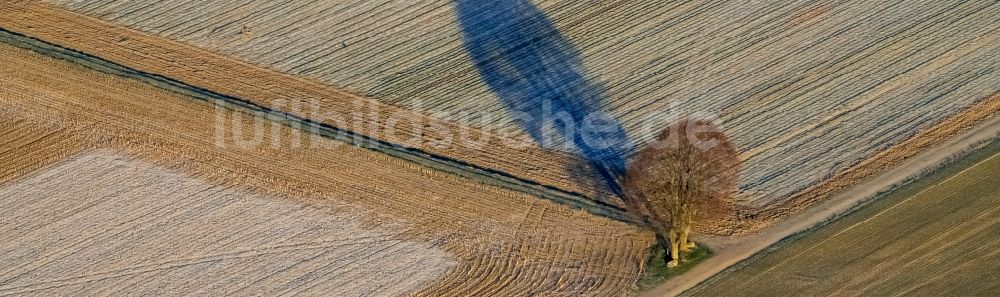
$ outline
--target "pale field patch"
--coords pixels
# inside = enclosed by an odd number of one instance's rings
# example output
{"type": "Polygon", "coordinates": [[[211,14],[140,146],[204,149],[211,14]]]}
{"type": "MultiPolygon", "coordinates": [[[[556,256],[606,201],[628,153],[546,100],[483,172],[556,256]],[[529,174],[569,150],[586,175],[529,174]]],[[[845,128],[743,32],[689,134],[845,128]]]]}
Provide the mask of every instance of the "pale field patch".
{"type": "Polygon", "coordinates": [[[86,153],[0,188],[1,217],[0,232],[5,235],[0,241],[0,295],[169,295],[210,294],[271,295],[280,294],[356,296],[399,295],[413,292],[444,275],[454,263],[453,256],[427,243],[400,239],[394,231],[362,227],[358,221],[358,213],[347,207],[319,210],[291,200],[246,192],[236,188],[214,184],[106,150],[99,150],[86,153]]]}

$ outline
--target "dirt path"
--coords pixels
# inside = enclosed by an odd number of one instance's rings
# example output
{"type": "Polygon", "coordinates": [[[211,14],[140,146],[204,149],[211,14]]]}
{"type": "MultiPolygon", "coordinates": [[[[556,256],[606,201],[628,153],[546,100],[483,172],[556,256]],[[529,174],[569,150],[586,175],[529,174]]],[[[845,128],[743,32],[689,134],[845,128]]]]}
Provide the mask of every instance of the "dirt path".
{"type": "Polygon", "coordinates": [[[715,250],[716,255],[686,273],[671,280],[644,294],[646,296],[675,296],[695,286],[712,276],[748,258],[787,237],[806,230],[820,223],[838,217],[859,204],[867,201],[876,195],[922,175],[938,167],[944,163],[984,142],[1000,136],[1000,117],[994,116],[964,133],[925,151],[901,163],[894,168],[838,194],[826,201],[788,218],[757,234],[732,238],[716,237],[705,239],[704,242],[715,250]]]}

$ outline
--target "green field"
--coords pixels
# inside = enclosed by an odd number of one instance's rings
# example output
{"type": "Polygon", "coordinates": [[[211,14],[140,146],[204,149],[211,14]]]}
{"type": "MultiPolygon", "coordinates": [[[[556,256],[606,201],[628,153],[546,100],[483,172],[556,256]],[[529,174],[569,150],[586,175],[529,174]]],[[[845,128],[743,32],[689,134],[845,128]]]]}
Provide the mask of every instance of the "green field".
{"type": "Polygon", "coordinates": [[[716,276],[684,294],[694,296],[830,296],[854,295],[875,296],[1000,296],[1000,173],[1000,141],[986,147],[930,175],[885,196],[831,223],[785,240],[766,251],[716,276]]]}

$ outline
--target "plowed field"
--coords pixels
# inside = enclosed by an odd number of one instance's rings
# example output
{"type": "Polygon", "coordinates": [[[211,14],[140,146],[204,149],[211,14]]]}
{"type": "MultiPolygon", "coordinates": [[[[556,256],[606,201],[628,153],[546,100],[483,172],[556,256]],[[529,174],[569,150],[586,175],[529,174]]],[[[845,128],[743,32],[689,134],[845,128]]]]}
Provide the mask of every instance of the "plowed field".
{"type": "MultiPolygon", "coordinates": [[[[676,114],[714,113],[741,151],[745,163],[740,196],[749,216],[788,205],[795,197],[930,128],[976,106],[1000,86],[1000,4],[990,0],[960,1],[911,0],[890,2],[857,0],[833,1],[702,1],[667,3],[660,1],[607,1],[599,2],[549,0],[532,2],[579,51],[589,77],[605,87],[603,108],[616,117],[635,141],[645,143],[654,135],[644,127],[665,127],[676,114]]],[[[302,77],[386,103],[427,112],[457,115],[464,111],[491,115],[492,122],[469,122],[487,131],[520,129],[501,100],[485,85],[463,45],[463,34],[453,1],[334,1],[297,0],[278,3],[270,1],[177,1],[154,3],[118,0],[85,1],[58,0],[48,1],[61,8],[295,76],[302,77]]],[[[575,192],[591,193],[554,176],[570,166],[545,164],[546,174],[535,174],[522,165],[486,164],[575,192]]],[[[520,163],[519,152],[485,154],[504,157],[501,162],[520,163]]],[[[501,1],[475,11],[486,15],[507,8],[501,1]]],[[[118,34],[116,30],[102,30],[102,34],[118,34]]],[[[539,55],[559,56],[545,51],[539,55]]]]}
{"type": "Polygon", "coordinates": [[[83,231],[66,236],[29,227],[17,229],[17,234],[36,232],[31,245],[6,236],[2,243],[13,264],[0,272],[0,290],[11,293],[31,290],[41,294],[107,286],[126,293],[169,281],[189,284],[165,294],[179,294],[191,289],[221,293],[235,291],[250,284],[242,281],[226,282],[220,276],[251,267],[240,260],[224,260],[226,253],[251,257],[253,241],[269,242],[265,246],[321,241],[313,251],[333,249],[325,245],[362,244],[364,253],[352,253],[350,248],[336,250],[347,258],[345,267],[319,265],[309,259],[252,256],[276,262],[255,268],[280,270],[281,265],[302,264],[296,269],[264,277],[264,282],[292,290],[312,290],[328,285],[317,280],[351,283],[371,281],[372,276],[342,271],[369,271],[400,281],[370,290],[413,291],[421,295],[516,294],[548,293],[616,295],[628,293],[638,276],[653,235],[628,224],[594,216],[583,211],[430,169],[373,151],[323,137],[302,136],[303,146],[290,146],[298,129],[267,120],[258,146],[249,141],[255,117],[249,113],[219,106],[123,77],[111,75],[7,45],[0,45],[0,103],[2,108],[4,189],[13,203],[28,209],[67,210],[46,205],[95,202],[99,206],[74,215],[4,216],[4,226],[50,226],[67,223],[83,231]],[[148,218],[134,199],[153,199],[166,205],[190,202],[197,197],[226,210],[188,209],[204,215],[162,224],[153,217],[186,215],[185,210],[160,210],[148,218]],[[341,225],[344,236],[325,237],[307,232],[297,239],[263,236],[287,228],[321,229],[348,219],[354,223],[341,225]],[[230,222],[234,211],[251,222],[272,222],[283,217],[280,210],[296,212],[308,225],[252,224],[230,222]],[[190,266],[180,265],[199,258],[217,268],[198,279],[184,273],[190,266]],[[98,257],[100,246],[147,243],[121,254],[98,257]],[[102,224],[111,224],[123,233],[95,233],[102,224]],[[390,246],[357,238],[367,236],[398,243],[390,246]],[[174,242],[193,237],[206,237],[202,242],[174,242]],[[114,182],[136,185],[115,190],[114,182]],[[349,268],[364,262],[379,267],[349,268]],[[150,285],[136,287],[137,277],[150,285]],[[55,270],[79,272],[55,275],[55,270]],[[188,184],[191,188],[170,188],[188,184]]]}

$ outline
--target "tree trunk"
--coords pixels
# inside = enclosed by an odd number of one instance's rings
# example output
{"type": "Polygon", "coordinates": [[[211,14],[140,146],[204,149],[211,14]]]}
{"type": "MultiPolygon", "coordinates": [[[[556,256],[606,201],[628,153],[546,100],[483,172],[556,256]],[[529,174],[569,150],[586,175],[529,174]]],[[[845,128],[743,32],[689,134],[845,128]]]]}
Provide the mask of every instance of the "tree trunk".
{"type": "Polygon", "coordinates": [[[690,224],[684,228],[680,236],[680,248],[681,250],[686,252],[691,250],[692,249],[697,247],[697,246],[694,241],[689,241],[689,236],[691,228],[690,224]]]}
{"type": "Polygon", "coordinates": [[[674,267],[678,266],[680,262],[679,247],[680,243],[679,239],[679,235],[677,231],[673,229],[669,230],[670,244],[670,253],[672,260],[666,263],[668,267],[674,267]]]}

